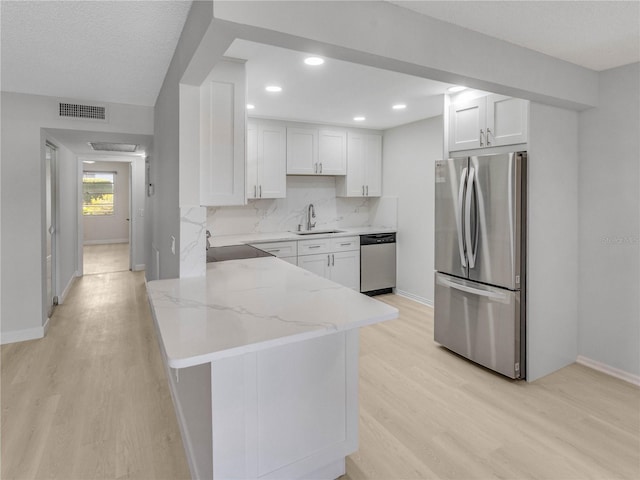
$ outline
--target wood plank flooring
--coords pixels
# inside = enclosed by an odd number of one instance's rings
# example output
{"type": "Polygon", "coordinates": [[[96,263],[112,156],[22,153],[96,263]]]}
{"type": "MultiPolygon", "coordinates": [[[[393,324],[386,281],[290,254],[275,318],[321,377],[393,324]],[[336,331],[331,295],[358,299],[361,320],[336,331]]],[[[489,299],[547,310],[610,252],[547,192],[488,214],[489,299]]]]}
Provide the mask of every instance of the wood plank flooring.
{"type": "MultiPolygon", "coordinates": [[[[347,459],[347,474],[342,480],[459,479],[598,479],[640,479],[640,388],[576,364],[533,383],[513,382],[474,365],[433,343],[432,309],[401,297],[391,295],[376,297],[401,309],[400,319],[362,329],[360,376],[360,450],[347,459]]],[[[190,477],[148,307],[142,272],[126,272],[85,276],[77,281],[64,305],[58,306],[46,339],[1,346],[1,479],[178,479],[190,477]]]]}
{"type": "Polygon", "coordinates": [[[114,243],[116,244],[86,245],[83,246],[83,272],[85,275],[90,274],[116,272],[129,270],[130,263],[129,260],[130,248],[129,243],[114,243]]]}

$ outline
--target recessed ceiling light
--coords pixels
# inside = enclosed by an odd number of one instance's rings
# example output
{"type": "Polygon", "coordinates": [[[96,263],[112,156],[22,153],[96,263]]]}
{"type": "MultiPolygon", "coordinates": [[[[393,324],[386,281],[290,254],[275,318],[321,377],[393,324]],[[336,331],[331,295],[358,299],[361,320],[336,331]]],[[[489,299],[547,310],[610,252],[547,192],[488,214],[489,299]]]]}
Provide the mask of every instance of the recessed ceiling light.
{"type": "Polygon", "coordinates": [[[324,63],[324,59],[323,59],[319,57],[309,57],[305,58],[304,63],[311,66],[316,66],[321,65],[324,63]]]}
{"type": "Polygon", "coordinates": [[[282,91],[282,87],[274,85],[270,85],[264,88],[268,92],[276,93],[282,91]]]}
{"type": "Polygon", "coordinates": [[[92,164],[96,162],[94,161],[86,160],[82,162],[86,164],[92,164]]]}
{"type": "Polygon", "coordinates": [[[366,118],[363,116],[357,116],[352,119],[355,121],[364,121],[366,118]]]}
{"type": "Polygon", "coordinates": [[[396,104],[391,107],[395,110],[401,110],[406,108],[406,104],[396,104]]]}
{"type": "Polygon", "coordinates": [[[454,86],[447,89],[447,90],[452,93],[456,93],[462,91],[466,89],[466,87],[462,86],[454,86]]]}
{"type": "Polygon", "coordinates": [[[246,109],[251,110],[255,109],[255,105],[251,104],[247,104],[246,107],[246,109]]]}

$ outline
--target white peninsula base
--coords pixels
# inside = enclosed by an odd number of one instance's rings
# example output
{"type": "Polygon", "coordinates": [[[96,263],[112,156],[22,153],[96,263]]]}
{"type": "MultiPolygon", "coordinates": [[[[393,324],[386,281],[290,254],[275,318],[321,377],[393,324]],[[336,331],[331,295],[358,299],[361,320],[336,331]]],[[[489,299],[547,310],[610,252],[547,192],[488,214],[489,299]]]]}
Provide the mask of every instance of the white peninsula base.
{"type": "Polygon", "coordinates": [[[398,317],[398,310],[275,258],[228,261],[207,265],[207,277],[195,279],[178,279],[149,282],[147,289],[192,476],[199,479],[278,479],[331,480],[345,474],[345,457],[358,449],[358,373],[359,327],[398,317]]]}

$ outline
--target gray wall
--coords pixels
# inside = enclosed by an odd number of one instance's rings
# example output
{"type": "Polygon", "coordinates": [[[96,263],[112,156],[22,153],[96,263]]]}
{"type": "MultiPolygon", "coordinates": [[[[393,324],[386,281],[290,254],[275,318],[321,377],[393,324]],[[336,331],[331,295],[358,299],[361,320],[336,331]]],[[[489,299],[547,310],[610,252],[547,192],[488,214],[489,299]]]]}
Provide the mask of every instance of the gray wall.
{"type": "Polygon", "coordinates": [[[151,281],[154,270],[156,249],[160,254],[159,278],[175,278],[179,277],[180,227],[179,188],[179,83],[212,19],[213,13],[213,2],[194,1],[155,105],[154,126],[155,133],[153,151],[151,158],[151,179],[155,186],[155,194],[148,198],[146,210],[149,219],[146,225],[148,229],[145,236],[147,244],[147,279],[151,281]],[[171,236],[176,237],[176,255],[171,252],[171,236]]]}
{"type": "Polygon", "coordinates": [[[397,292],[433,306],[434,287],[433,283],[434,275],[434,161],[443,157],[443,116],[438,116],[384,131],[383,150],[383,195],[398,197],[397,292]]]}
{"type": "Polygon", "coordinates": [[[639,222],[640,198],[639,194],[640,122],[640,64],[636,63],[600,73],[600,107],[582,112],[579,117],[580,184],[579,247],[579,355],[634,375],[640,376],[640,259],[639,222]]]}
{"type": "Polygon", "coordinates": [[[1,149],[2,168],[1,201],[2,238],[1,265],[2,284],[1,301],[2,321],[1,329],[3,342],[23,333],[28,335],[41,332],[47,318],[44,306],[44,262],[45,234],[43,218],[44,212],[44,152],[45,141],[50,138],[45,129],[52,128],[144,134],[153,134],[152,108],[118,104],[109,104],[109,123],[101,123],[72,119],[63,119],[58,116],[58,98],[51,97],[2,92],[1,127],[2,140],[1,149]]]}

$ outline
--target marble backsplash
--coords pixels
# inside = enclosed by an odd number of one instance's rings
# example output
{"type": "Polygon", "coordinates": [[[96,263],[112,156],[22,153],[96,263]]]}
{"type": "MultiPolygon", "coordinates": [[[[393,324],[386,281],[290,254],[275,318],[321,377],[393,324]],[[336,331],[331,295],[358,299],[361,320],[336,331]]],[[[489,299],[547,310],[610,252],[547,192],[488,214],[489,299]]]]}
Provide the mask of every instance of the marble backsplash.
{"type": "Polygon", "coordinates": [[[378,199],[370,198],[336,198],[335,176],[287,176],[287,197],[282,199],[250,200],[246,206],[207,207],[207,228],[215,235],[274,232],[296,230],[300,223],[304,227],[308,205],[312,203],[315,207],[316,219],[316,229],[366,226],[370,225],[374,217],[378,199]]]}

